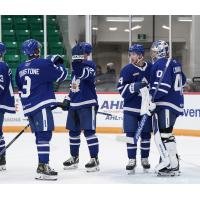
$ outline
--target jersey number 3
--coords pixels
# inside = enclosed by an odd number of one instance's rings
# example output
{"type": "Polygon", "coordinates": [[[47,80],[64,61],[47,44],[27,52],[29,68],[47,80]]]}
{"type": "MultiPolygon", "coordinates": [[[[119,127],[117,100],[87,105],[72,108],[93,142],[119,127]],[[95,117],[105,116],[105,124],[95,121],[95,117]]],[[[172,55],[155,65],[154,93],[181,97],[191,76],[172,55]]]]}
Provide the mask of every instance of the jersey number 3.
{"type": "Polygon", "coordinates": [[[23,90],[24,90],[26,91],[22,93],[21,96],[22,98],[26,98],[29,97],[30,93],[31,84],[31,80],[30,77],[27,76],[23,77],[25,78],[26,83],[27,84],[23,85],[23,90]]]}

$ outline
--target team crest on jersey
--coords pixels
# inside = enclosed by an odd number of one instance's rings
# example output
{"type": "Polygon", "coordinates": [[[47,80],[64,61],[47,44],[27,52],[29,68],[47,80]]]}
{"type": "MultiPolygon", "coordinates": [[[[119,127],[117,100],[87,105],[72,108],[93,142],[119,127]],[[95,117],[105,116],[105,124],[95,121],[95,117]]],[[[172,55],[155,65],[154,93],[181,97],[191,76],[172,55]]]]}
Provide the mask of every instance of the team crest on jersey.
{"type": "Polygon", "coordinates": [[[143,76],[142,82],[144,82],[148,84],[148,82],[146,78],[144,77],[143,76]]]}
{"type": "Polygon", "coordinates": [[[72,80],[71,86],[71,90],[74,94],[75,93],[80,91],[79,84],[80,86],[80,79],[76,79],[75,76],[72,80]]]}

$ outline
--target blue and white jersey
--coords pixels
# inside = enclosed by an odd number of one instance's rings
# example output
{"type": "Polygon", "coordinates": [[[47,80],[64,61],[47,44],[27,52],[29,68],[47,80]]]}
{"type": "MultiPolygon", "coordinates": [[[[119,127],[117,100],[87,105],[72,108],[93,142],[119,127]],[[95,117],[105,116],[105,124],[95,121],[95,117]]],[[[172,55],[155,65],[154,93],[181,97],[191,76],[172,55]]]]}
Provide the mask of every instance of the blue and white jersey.
{"type": "Polygon", "coordinates": [[[98,106],[97,96],[96,92],[95,83],[96,66],[94,62],[89,60],[85,60],[81,62],[73,61],[72,64],[72,79],[70,85],[70,90],[68,99],[70,100],[70,109],[78,109],[86,107],[97,106],[98,106]]]}
{"type": "Polygon", "coordinates": [[[173,111],[179,115],[183,114],[184,101],[183,94],[183,86],[186,82],[186,78],[183,72],[182,71],[182,67],[180,63],[179,63],[175,60],[168,58],[159,58],[153,65],[151,73],[150,87],[151,87],[150,93],[153,97],[156,88],[162,75],[165,68],[167,65],[167,70],[166,70],[157,93],[156,94],[154,100],[157,106],[157,110],[161,109],[162,108],[166,108],[172,111],[173,111]]]}
{"type": "Polygon", "coordinates": [[[12,73],[11,68],[10,70],[6,62],[2,61],[0,61],[0,112],[15,113],[15,103],[13,90],[12,73]]]}
{"type": "Polygon", "coordinates": [[[145,82],[148,84],[150,80],[150,73],[152,64],[147,62],[146,61],[144,67],[139,67],[130,63],[123,67],[120,73],[120,75],[117,87],[121,95],[124,99],[124,106],[123,108],[124,112],[128,112],[133,114],[136,115],[140,115],[141,103],[142,99],[140,94],[139,91],[134,91],[134,83],[139,82],[145,82]]]}
{"type": "Polygon", "coordinates": [[[52,61],[47,59],[38,58],[34,58],[23,63],[18,66],[16,74],[16,81],[21,99],[25,116],[28,116],[44,108],[52,106],[57,104],[56,102],[55,95],[53,89],[53,82],[58,82],[66,80],[67,76],[67,70],[62,66],[58,66],[54,65],[52,61]]]}

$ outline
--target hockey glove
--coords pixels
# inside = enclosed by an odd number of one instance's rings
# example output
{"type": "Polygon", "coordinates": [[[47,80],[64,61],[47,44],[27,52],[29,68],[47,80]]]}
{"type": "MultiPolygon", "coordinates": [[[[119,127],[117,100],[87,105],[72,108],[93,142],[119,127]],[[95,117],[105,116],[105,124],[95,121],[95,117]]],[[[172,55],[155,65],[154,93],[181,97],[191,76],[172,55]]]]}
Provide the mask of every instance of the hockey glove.
{"type": "Polygon", "coordinates": [[[68,99],[64,99],[63,102],[59,102],[58,104],[58,108],[59,107],[64,111],[68,111],[70,106],[70,101],[68,99]]]}
{"type": "Polygon", "coordinates": [[[156,104],[154,102],[150,101],[149,104],[149,111],[151,114],[151,116],[154,112],[156,108],[156,104]]]}
{"type": "Polygon", "coordinates": [[[64,59],[59,55],[50,55],[52,56],[48,56],[47,59],[51,60],[56,66],[59,65],[65,64],[64,63],[64,59]]]}
{"type": "Polygon", "coordinates": [[[131,83],[129,87],[130,89],[130,91],[131,93],[140,92],[140,89],[146,87],[148,84],[145,82],[133,82],[135,83],[131,83]]]}

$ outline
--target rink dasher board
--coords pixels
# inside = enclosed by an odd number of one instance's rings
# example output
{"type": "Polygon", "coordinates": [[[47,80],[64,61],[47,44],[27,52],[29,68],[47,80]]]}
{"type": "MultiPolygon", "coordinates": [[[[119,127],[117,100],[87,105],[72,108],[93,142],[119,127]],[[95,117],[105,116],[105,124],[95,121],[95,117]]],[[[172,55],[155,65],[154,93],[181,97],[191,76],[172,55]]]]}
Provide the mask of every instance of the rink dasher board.
{"type": "MultiPolygon", "coordinates": [[[[99,111],[109,113],[113,115],[113,117],[97,114],[97,132],[110,133],[122,133],[123,109],[123,100],[118,93],[112,92],[114,93],[98,93],[99,111]]],[[[176,122],[175,127],[175,133],[179,135],[200,136],[200,93],[190,93],[192,94],[186,93],[188,94],[184,94],[185,104],[184,111],[184,115],[179,117],[176,122]]],[[[15,95],[16,114],[5,114],[4,129],[5,132],[16,132],[22,129],[28,122],[26,117],[24,116],[20,99],[18,94],[15,95]]],[[[54,130],[57,132],[66,132],[65,127],[67,116],[67,112],[61,110],[59,108],[53,111],[56,129],[54,130]]],[[[56,99],[62,102],[67,93],[56,93],[56,99]]]]}

